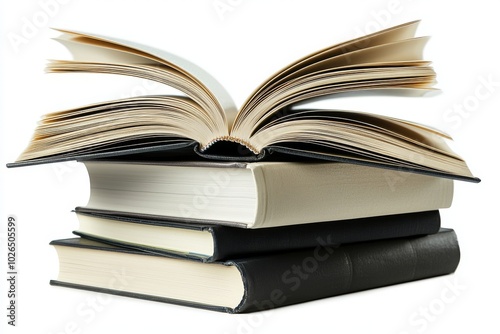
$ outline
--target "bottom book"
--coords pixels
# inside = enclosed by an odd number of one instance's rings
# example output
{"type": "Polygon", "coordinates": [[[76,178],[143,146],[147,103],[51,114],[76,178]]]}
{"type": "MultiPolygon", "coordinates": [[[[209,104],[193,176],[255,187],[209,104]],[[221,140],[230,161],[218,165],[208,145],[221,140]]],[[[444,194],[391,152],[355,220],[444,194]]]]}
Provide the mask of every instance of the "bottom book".
{"type": "Polygon", "coordinates": [[[52,285],[81,289],[234,313],[243,313],[275,308],[342,294],[448,274],[456,270],[460,257],[459,247],[455,232],[450,229],[441,229],[437,234],[340,245],[335,247],[323,245],[308,249],[230,260],[224,262],[206,263],[142,252],[137,250],[113,246],[81,238],[57,240],[50,242],[57,250],[60,265],[58,279],[50,281],[52,285]]]}

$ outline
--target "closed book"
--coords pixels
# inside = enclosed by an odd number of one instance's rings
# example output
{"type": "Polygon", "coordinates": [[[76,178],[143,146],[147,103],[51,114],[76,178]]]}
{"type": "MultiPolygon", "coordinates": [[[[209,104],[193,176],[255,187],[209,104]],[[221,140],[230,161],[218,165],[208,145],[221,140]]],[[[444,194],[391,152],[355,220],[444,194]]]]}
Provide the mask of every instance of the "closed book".
{"type": "Polygon", "coordinates": [[[337,247],[321,246],[302,250],[230,260],[223,262],[209,263],[169,257],[113,246],[79,238],[59,240],[50,243],[56,248],[59,258],[59,277],[50,284],[81,289],[234,313],[250,312],[275,308],[342,294],[422,279],[452,273],[458,266],[460,255],[458,241],[452,229],[442,229],[437,233],[429,236],[400,238],[341,245],[337,247]]]}
{"type": "Polygon", "coordinates": [[[332,162],[257,162],[253,163],[171,162],[87,161],[85,165],[89,173],[90,185],[90,197],[85,208],[112,212],[162,218],[177,222],[191,222],[217,224],[257,229],[282,226],[436,210],[450,207],[453,199],[453,180],[414,173],[392,172],[387,170],[352,164],[332,162]]]}
{"type": "Polygon", "coordinates": [[[382,216],[308,224],[303,224],[261,229],[243,229],[237,227],[213,224],[177,223],[165,220],[126,215],[115,215],[105,211],[97,211],[76,207],[75,211],[79,221],[79,227],[74,233],[85,238],[155,253],[195,259],[205,262],[210,262],[276,252],[308,248],[313,248],[319,244],[326,246],[357,242],[438,233],[440,226],[440,214],[438,210],[394,215],[382,216]]]}

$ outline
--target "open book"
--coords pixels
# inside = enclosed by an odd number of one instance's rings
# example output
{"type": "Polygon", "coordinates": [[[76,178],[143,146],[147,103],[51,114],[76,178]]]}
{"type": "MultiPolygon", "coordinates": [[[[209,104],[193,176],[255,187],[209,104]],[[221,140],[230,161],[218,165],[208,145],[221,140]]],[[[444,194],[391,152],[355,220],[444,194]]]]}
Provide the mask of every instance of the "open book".
{"type": "Polygon", "coordinates": [[[99,103],[44,115],[28,147],[10,167],[75,159],[84,160],[128,155],[140,160],[146,153],[148,158],[177,159],[204,158],[235,161],[318,159],[358,163],[455,178],[477,182],[464,161],[447,146],[448,136],[434,129],[407,121],[373,114],[336,110],[314,110],[295,107],[298,102],[340,93],[361,92],[417,93],[430,90],[435,81],[435,73],[429,62],[422,59],[423,50],[428,38],[415,36],[418,20],[332,46],[311,54],[280,70],[259,86],[239,109],[226,91],[213,77],[197,66],[175,55],[142,45],[118,39],[64,30],[58,40],[70,50],[74,59],[51,61],[46,69],[50,72],[84,72],[118,74],[150,79],[173,87],[186,94],[181,96],[142,96],[99,103]]]}

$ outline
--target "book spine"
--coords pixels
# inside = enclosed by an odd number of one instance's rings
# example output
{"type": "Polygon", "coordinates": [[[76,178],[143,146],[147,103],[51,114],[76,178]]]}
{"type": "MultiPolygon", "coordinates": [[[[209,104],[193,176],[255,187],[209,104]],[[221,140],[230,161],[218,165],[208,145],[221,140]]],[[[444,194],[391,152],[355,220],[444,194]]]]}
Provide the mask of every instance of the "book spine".
{"type": "Polygon", "coordinates": [[[335,247],[319,245],[307,252],[290,252],[266,258],[256,258],[246,261],[234,262],[240,269],[245,281],[246,294],[241,304],[231,312],[243,313],[269,309],[342,294],[422,279],[451,273],[456,270],[460,257],[459,245],[454,230],[443,230],[433,235],[351,244],[335,247]]]}

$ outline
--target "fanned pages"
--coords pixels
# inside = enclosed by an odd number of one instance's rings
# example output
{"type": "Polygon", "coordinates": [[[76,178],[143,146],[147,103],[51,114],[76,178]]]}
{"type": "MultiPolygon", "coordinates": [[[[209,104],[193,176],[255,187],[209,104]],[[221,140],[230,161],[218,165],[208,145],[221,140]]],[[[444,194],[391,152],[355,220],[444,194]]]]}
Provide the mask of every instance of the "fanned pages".
{"type": "Polygon", "coordinates": [[[327,109],[300,109],[296,104],[312,98],[331,97],[339,93],[366,92],[392,93],[421,92],[431,90],[435,80],[435,71],[422,56],[428,37],[413,37],[419,21],[414,21],[329,47],[309,55],[285,67],[273,75],[254,91],[238,111],[227,91],[210,75],[194,64],[173,54],[135,43],[99,35],[63,30],[59,39],[71,52],[74,60],[52,60],[47,67],[48,72],[83,72],[128,75],[156,81],[173,87],[184,93],[184,96],[143,96],[96,103],[47,115],[42,118],[29,145],[16,162],[7,166],[18,166],[74,159],[83,160],[116,156],[141,157],[135,153],[164,152],[163,159],[203,158],[242,161],[266,159],[273,152],[275,159],[296,159],[310,158],[349,162],[448,177],[477,182],[464,161],[446,145],[447,135],[428,127],[403,120],[365,113],[327,109]],[[187,147],[193,152],[186,156],[187,147]]]}

